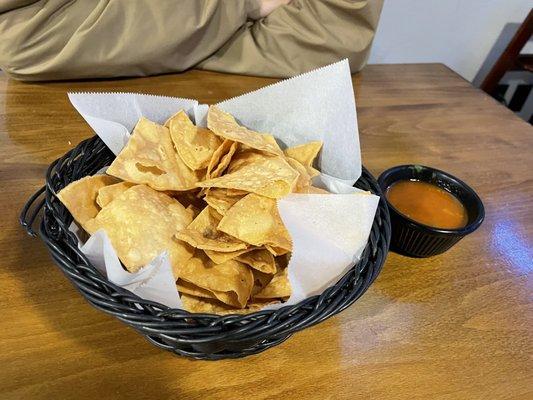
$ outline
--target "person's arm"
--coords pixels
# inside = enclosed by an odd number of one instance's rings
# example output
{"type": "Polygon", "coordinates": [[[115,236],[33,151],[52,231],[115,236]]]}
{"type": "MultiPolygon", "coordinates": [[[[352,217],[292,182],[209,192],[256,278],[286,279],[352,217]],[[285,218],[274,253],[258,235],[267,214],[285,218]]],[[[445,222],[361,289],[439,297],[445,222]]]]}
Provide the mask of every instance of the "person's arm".
{"type": "Polygon", "coordinates": [[[288,77],[348,57],[352,72],[360,70],[366,63],[384,0],[293,0],[290,5],[279,8],[266,18],[242,27],[220,50],[200,64],[200,68],[231,73],[264,76],[288,77]]]}
{"type": "Polygon", "coordinates": [[[20,0],[8,0],[0,6],[0,68],[15,78],[25,80],[49,80],[100,77],[139,76],[184,70],[207,58],[222,46],[250,18],[257,18],[269,10],[262,7],[261,0],[56,0],[41,1],[20,0]]]}

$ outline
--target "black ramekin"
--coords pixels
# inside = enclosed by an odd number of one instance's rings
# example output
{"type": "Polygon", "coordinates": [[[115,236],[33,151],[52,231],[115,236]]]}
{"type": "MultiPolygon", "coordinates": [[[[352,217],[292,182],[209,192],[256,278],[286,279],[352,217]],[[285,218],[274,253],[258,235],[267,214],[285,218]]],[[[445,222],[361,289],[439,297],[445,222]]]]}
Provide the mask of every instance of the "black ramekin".
{"type": "Polygon", "coordinates": [[[417,165],[401,165],[386,170],[379,177],[378,182],[384,194],[389,186],[400,180],[411,180],[427,182],[436,185],[457,197],[465,207],[468,215],[468,222],[465,227],[458,229],[442,229],[429,226],[415,221],[401,213],[387,200],[390,213],[392,233],[391,244],[391,250],[401,254],[413,257],[428,257],[443,253],[464,237],[477,229],[481,224],[484,218],[484,207],[482,201],[473,189],[457,178],[445,172],[429,167],[417,165]]]}

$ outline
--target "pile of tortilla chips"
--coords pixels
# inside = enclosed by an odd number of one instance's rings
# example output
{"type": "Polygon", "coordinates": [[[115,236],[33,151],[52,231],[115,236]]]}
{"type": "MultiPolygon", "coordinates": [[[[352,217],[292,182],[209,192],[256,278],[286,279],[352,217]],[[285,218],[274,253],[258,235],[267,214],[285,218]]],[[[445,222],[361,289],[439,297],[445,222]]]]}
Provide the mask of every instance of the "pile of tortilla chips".
{"type": "Polygon", "coordinates": [[[164,251],[168,252],[177,286],[184,308],[192,312],[224,314],[253,312],[270,303],[284,301],[291,295],[287,266],[292,246],[290,235],[284,226],[277,209],[277,200],[290,193],[328,193],[311,185],[311,178],[319,173],[312,165],[321,147],[321,142],[311,142],[282,151],[271,135],[257,133],[239,125],[232,116],[213,106],[208,111],[208,129],[195,126],[183,110],[169,118],[163,127],[142,117],[138,122],[128,143],[103,175],[88,176],[72,183],[59,192],[58,197],[88,234],[104,229],[124,267],[131,272],[136,272],[164,251]]]}

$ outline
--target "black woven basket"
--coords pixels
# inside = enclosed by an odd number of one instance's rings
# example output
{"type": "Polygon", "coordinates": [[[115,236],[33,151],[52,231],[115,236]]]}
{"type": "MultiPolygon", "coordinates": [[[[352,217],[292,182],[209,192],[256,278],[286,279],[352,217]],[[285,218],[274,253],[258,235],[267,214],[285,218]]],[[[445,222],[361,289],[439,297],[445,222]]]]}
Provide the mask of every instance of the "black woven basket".
{"type": "MultiPolygon", "coordinates": [[[[99,137],[95,136],[82,142],[76,147],[50,165],[46,175],[46,185],[30,198],[21,213],[20,222],[32,236],[36,236],[32,228],[36,220],[40,218],[39,235],[45,243],[58,266],[87,300],[96,308],[114,316],[136,330],[156,346],[184,356],[211,360],[242,357],[260,352],[284,341],[296,332],[316,324],[342,311],[356,301],[367,289],[379,274],[388,252],[391,230],[388,209],[382,197],[374,220],[369,240],[360,260],[334,285],[326,289],[321,295],[311,297],[295,305],[286,306],[277,310],[267,310],[245,315],[218,316],[209,314],[193,314],[180,309],[171,309],[161,304],[145,300],[110,282],[93,266],[79,249],[77,239],[68,229],[73,217],[56,197],[56,193],[71,182],[92,174],[113,161],[114,156],[99,137]]],[[[367,170],[363,168],[363,174],[354,186],[381,195],[378,184],[367,170]]]]}

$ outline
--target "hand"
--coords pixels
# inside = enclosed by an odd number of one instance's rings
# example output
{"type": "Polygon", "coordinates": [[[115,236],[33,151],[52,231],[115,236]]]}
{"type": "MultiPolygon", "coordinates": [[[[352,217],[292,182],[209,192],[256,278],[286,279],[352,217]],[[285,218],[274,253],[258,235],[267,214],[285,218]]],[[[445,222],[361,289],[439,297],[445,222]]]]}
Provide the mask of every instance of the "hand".
{"type": "Polygon", "coordinates": [[[263,18],[267,16],[271,13],[276,9],[281,6],[289,4],[291,0],[260,0],[260,9],[259,14],[260,12],[260,17],[263,18]]]}

